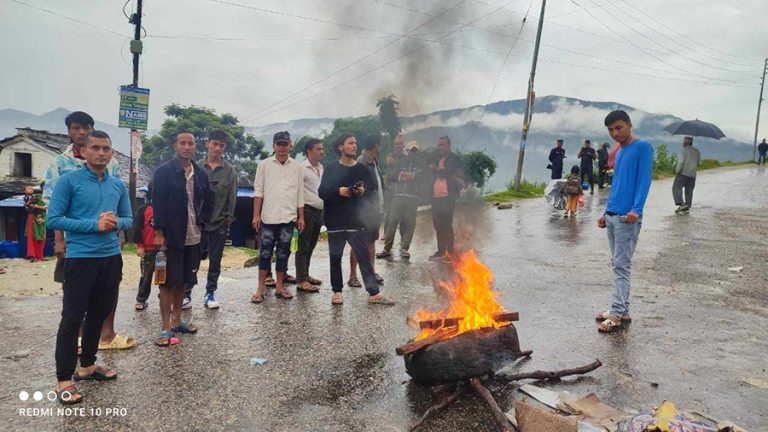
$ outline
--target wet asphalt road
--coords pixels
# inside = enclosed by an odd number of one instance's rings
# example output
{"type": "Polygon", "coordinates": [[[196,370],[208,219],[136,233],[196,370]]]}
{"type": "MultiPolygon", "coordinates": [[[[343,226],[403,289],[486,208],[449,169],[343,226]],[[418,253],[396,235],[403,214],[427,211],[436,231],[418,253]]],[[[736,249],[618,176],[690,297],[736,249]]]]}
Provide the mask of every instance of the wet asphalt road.
{"type": "MultiPolygon", "coordinates": [[[[674,215],[669,180],[654,182],[634,263],[632,307],[634,322],[625,332],[608,336],[597,333],[593,314],[609,305],[611,274],[605,232],[594,227],[608,193],[590,195],[576,220],[565,220],[541,200],[520,201],[511,210],[478,209],[456,219],[460,239],[477,247],[481,258],[494,271],[503,306],[522,315],[518,327],[522,349],[534,349],[534,356],[520,370],[557,369],[584,365],[599,357],[605,366],[587,376],[546,386],[578,393],[596,392],[604,401],[621,408],[640,409],[670,399],[680,406],[733,421],[752,431],[768,430],[768,391],[740,381],[749,378],[768,379],[768,280],[765,219],[767,171],[749,168],[700,173],[693,211],[688,215],[674,215]],[[728,271],[733,266],[745,266],[739,273],[728,271]]],[[[61,298],[0,299],[0,417],[4,430],[201,430],[298,431],[402,431],[432,404],[429,391],[411,383],[394,348],[415,335],[404,321],[417,307],[436,304],[425,258],[434,251],[431,223],[421,215],[411,263],[378,261],[378,270],[386,280],[384,290],[399,302],[390,308],[368,306],[363,289],[345,289],[345,305],[332,308],[328,283],[318,295],[299,294],[290,302],[269,296],[261,306],[247,303],[255,284],[256,269],[224,273],[219,291],[220,311],[205,310],[198,290],[193,311],[184,313],[200,327],[199,335],[183,336],[181,345],[162,350],[151,343],[160,327],[156,300],[142,313],[133,312],[134,287],[122,287],[117,329],[140,338],[140,345],[128,352],[102,352],[98,359],[121,372],[117,382],[84,384],[84,416],[59,416],[56,402],[19,401],[19,391],[49,391],[54,383],[53,352],[61,298]],[[53,408],[51,415],[21,416],[22,408],[53,408]],[[250,366],[252,357],[269,359],[263,366],[250,366]]],[[[421,431],[474,431],[497,430],[483,402],[469,393],[463,399],[426,422],[421,431]]],[[[323,246],[312,265],[314,276],[328,281],[327,255],[323,246]]],[[[508,409],[513,387],[495,384],[490,387],[503,409],[508,409]]]]}

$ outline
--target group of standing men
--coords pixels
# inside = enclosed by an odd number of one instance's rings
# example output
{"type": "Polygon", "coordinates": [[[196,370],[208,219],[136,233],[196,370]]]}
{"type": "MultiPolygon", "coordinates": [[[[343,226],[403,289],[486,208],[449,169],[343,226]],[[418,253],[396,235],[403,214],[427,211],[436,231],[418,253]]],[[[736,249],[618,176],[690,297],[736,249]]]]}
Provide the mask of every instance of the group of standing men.
{"type": "MultiPolygon", "coordinates": [[[[590,190],[590,194],[594,194],[594,186],[595,182],[594,173],[594,163],[597,159],[598,171],[598,177],[597,181],[599,189],[604,189],[606,183],[610,184],[611,179],[610,174],[612,169],[616,151],[618,151],[618,146],[609,151],[611,147],[609,143],[603,143],[598,151],[592,147],[591,140],[584,140],[582,146],[577,154],[579,161],[579,165],[573,165],[578,168],[582,182],[588,182],[590,190]]],[[[558,139],[555,147],[551,149],[548,159],[550,163],[547,168],[551,170],[551,179],[561,179],[563,174],[563,168],[564,160],[567,156],[564,147],[564,139],[558,139]]]]}

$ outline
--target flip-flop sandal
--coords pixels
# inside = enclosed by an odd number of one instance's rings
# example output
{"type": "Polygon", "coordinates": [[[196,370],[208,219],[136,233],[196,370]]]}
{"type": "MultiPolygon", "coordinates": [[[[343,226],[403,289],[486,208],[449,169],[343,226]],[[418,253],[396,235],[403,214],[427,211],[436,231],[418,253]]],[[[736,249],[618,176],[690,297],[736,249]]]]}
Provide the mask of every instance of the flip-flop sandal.
{"type": "Polygon", "coordinates": [[[251,297],[250,301],[253,303],[258,304],[263,302],[264,301],[264,297],[263,294],[259,295],[255,294],[251,297]]]}
{"type": "Polygon", "coordinates": [[[94,370],[94,371],[86,375],[79,375],[78,373],[74,374],[73,379],[75,381],[89,381],[93,380],[98,381],[103,381],[112,380],[117,378],[117,373],[111,376],[106,374],[110,373],[115,371],[105,366],[99,365],[94,370]]]}
{"type": "Polygon", "coordinates": [[[300,291],[308,293],[316,293],[320,291],[320,289],[318,286],[308,283],[308,285],[298,284],[296,288],[298,292],[299,291],[300,291]]]}
{"type": "Polygon", "coordinates": [[[621,323],[617,323],[610,319],[605,319],[598,327],[598,331],[602,333],[612,333],[620,330],[624,327],[621,323]]]}
{"type": "Polygon", "coordinates": [[[120,350],[133,348],[138,342],[133,338],[131,338],[121,334],[116,334],[114,338],[109,343],[105,343],[99,342],[98,350],[120,350]]]}
{"type": "MultiPolygon", "coordinates": [[[[603,321],[609,318],[611,316],[610,311],[611,310],[597,314],[595,317],[596,321],[603,321]]],[[[621,322],[624,323],[631,323],[632,319],[630,315],[626,314],[623,314],[621,318],[621,322]]]]}
{"type": "Polygon", "coordinates": [[[267,276],[265,280],[265,285],[268,287],[272,288],[276,287],[276,283],[273,277],[271,276],[267,276]]]}
{"type": "Polygon", "coordinates": [[[280,299],[289,300],[294,298],[294,295],[287,291],[275,291],[275,296],[280,299]]]}
{"type": "Polygon", "coordinates": [[[313,277],[309,276],[307,279],[308,282],[313,285],[321,285],[322,283],[322,281],[313,277]]]}
{"type": "Polygon", "coordinates": [[[138,311],[142,311],[146,309],[148,305],[147,302],[143,302],[141,303],[136,303],[135,306],[135,310],[138,311]]]}
{"type": "Polygon", "coordinates": [[[357,278],[351,278],[347,281],[347,285],[350,287],[353,287],[358,288],[363,286],[357,278]]]}
{"type": "Polygon", "coordinates": [[[171,331],[175,333],[190,334],[194,334],[198,332],[198,328],[192,324],[187,321],[183,321],[177,326],[172,328],[171,331]]]}
{"type": "Polygon", "coordinates": [[[166,331],[161,331],[159,338],[155,342],[156,345],[162,347],[167,347],[172,345],[176,345],[180,342],[179,339],[174,336],[172,332],[166,331]]]}
{"type": "Polygon", "coordinates": [[[72,385],[60,390],[56,390],[57,398],[59,402],[65,405],[69,405],[76,404],[82,402],[83,398],[76,387],[73,385],[72,385]]]}
{"type": "Polygon", "coordinates": [[[296,277],[286,274],[284,277],[284,278],[283,282],[287,284],[296,284],[297,282],[297,281],[296,277]]]}

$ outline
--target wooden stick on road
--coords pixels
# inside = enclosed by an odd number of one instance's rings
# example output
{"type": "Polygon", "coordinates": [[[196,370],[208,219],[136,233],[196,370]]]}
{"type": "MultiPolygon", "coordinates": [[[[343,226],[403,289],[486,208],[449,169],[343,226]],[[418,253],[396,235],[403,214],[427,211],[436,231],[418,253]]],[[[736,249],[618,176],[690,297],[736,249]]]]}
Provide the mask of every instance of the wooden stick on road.
{"type": "Polygon", "coordinates": [[[550,380],[572,375],[585,374],[590,372],[602,366],[601,360],[594,360],[596,361],[588,365],[571,369],[567,369],[556,371],[537,371],[506,375],[496,375],[497,379],[509,382],[527,379],[546,380],[550,380]]]}

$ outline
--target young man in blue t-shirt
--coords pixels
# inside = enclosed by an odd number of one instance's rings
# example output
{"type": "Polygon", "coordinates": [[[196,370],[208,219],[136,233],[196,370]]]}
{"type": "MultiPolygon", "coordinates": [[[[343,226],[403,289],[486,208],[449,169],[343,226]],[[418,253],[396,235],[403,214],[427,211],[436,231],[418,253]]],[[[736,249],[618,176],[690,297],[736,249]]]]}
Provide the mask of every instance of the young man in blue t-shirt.
{"type": "Polygon", "coordinates": [[[607,229],[608,239],[611,252],[614,277],[614,291],[610,310],[597,314],[596,319],[601,322],[598,328],[599,332],[611,332],[621,329],[623,323],[630,322],[629,301],[631,262],[642,224],[643,208],[651,185],[653,164],[653,149],[650,143],[632,135],[632,125],[629,115],[620,109],[608,114],[604,122],[611,136],[620,146],[615,161],[612,186],[604,214],[598,221],[598,227],[607,229]]]}
{"type": "Polygon", "coordinates": [[[96,366],[95,362],[103,322],[113,309],[122,275],[122,258],[118,231],[131,228],[132,220],[129,196],[126,188],[119,178],[110,174],[108,168],[112,155],[112,144],[108,135],[100,131],[92,131],[86,139],[81,152],[87,163],[80,168],[63,175],[57,183],[52,195],[48,211],[48,223],[51,229],[65,231],[66,253],[63,288],[63,307],[56,342],[56,372],[58,381],[56,390],[62,404],[81,403],[82,397],[72,381],[93,380],[111,380],[117,377],[116,371],[105,366],[96,366]],[[77,361],[77,337],[82,323],[82,353],[80,357],[80,369],[75,373],[77,361]]]}

